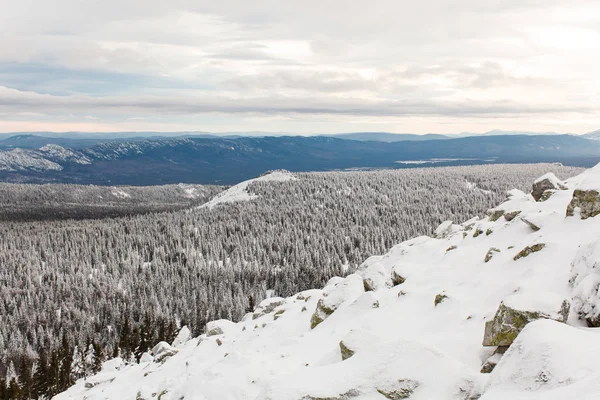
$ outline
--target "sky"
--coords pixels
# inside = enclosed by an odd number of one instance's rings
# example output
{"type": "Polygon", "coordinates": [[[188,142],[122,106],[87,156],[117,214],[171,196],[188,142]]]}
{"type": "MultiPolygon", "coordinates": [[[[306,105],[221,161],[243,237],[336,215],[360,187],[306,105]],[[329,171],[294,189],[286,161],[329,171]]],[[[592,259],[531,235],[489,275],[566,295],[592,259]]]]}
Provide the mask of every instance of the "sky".
{"type": "Polygon", "coordinates": [[[306,134],[363,131],[383,131],[403,133],[430,133],[482,132],[494,129],[583,133],[600,128],[600,0],[345,0],[253,0],[134,0],[0,0],[0,132],[49,131],[117,132],[126,131],[284,132],[306,134]]]}

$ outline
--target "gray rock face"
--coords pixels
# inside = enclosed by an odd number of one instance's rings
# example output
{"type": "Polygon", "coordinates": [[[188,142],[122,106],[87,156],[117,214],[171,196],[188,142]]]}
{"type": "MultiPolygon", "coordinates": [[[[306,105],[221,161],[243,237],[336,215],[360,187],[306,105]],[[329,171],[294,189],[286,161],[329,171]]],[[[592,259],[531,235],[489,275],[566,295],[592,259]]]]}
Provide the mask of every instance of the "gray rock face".
{"type": "Polygon", "coordinates": [[[574,190],[572,201],[571,201],[567,208],[566,215],[570,217],[574,215],[575,208],[579,208],[581,220],[594,217],[600,213],[600,196],[597,190],[574,190]]]}
{"type": "Polygon", "coordinates": [[[494,317],[491,321],[486,322],[483,342],[483,346],[510,346],[524,327],[530,322],[540,319],[553,319],[559,322],[566,322],[570,308],[570,303],[565,299],[559,308],[557,318],[551,318],[551,316],[544,313],[532,310],[518,310],[507,306],[503,303],[501,303],[494,317]]]}

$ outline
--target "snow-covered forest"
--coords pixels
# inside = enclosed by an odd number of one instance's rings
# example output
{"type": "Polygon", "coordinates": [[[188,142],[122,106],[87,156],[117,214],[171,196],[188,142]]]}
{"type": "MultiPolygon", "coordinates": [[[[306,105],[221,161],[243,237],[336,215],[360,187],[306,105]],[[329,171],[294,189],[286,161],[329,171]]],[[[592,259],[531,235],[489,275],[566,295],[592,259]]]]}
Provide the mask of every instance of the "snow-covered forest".
{"type": "Polygon", "coordinates": [[[151,212],[172,211],[204,203],[219,192],[223,190],[223,186],[208,185],[182,184],[155,186],[107,186],[60,184],[18,184],[0,183],[0,221],[12,220],[17,221],[71,219],[92,219],[127,216],[151,212]]]}
{"type": "Polygon", "coordinates": [[[119,355],[133,362],[160,340],[171,341],[181,325],[188,325],[196,335],[203,331],[207,322],[222,318],[238,320],[268,295],[287,296],[306,289],[322,287],[333,275],[343,276],[352,272],[370,255],[384,253],[395,244],[415,236],[429,234],[444,220],[464,221],[504,201],[506,190],[517,188],[528,191],[533,180],[546,172],[554,172],[560,179],[577,174],[581,169],[547,164],[531,165],[495,165],[379,171],[308,173],[297,174],[295,180],[251,182],[248,187],[252,200],[186,210],[93,220],[11,221],[0,224],[0,399],[43,397],[62,391],[78,378],[96,372],[104,358],[119,355]]]}

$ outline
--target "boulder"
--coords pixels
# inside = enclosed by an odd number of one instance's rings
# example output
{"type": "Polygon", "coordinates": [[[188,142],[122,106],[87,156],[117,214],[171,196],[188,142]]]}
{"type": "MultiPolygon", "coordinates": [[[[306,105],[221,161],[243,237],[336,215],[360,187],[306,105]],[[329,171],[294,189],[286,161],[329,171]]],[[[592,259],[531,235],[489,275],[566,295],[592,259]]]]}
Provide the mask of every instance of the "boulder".
{"type": "Polygon", "coordinates": [[[488,211],[489,215],[489,220],[493,222],[497,221],[497,220],[505,214],[505,211],[500,209],[493,209],[488,211]]]}
{"type": "Polygon", "coordinates": [[[571,274],[570,283],[573,288],[573,309],[581,319],[584,319],[589,327],[600,327],[600,239],[580,248],[576,254],[571,264],[571,274]]]}
{"type": "Polygon", "coordinates": [[[392,282],[391,277],[387,274],[385,270],[381,264],[375,264],[370,266],[365,270],[360,272],[363,278],[364,291],[373,291],[392,287],[392,282]]]}
{"type": "Polygon", "coordinates": [[[492,247],[492,248],[489,249],[485,256],[484,261],[485,262],[487,263],[488,262],[493,258],[494,253],[500,252],[500,249],[492,247]]]}
{"type": "Polygon", "coordinates": [[[380,342],[381,338],[370,332],[362,330],[351,330],[339,343],[342,360],[345,360],[353,356],[357,351],[361,351],[362,348],[368,351],[368,349],[380,342]]]}
{"type": "Polygon", "coordinates": [[[236,324],[229,320],[221,319],[222,320],[211,321],[206,324],[206,335],[207,337],[219,335],[226,333],[228,329],[236,328],[236,324]]]}
{"type": "Polygon", "coordinates": [[[157,345],[153,347],[152,352],[153,357],[154,355],[154,362],[163,362],[170,357],[178,353],[179,351],[177,348],[173,347],[166,342],[162,341],[157,344],[157,345]]]}
{"type": "Polygon", "coordinates": [[[323,291],[323,296],[317,303],[316,309],[311,318],[311,329],[313,329],[317,326],[333,313],[340,305],[347,301],[354,301],[365,292],[363,278],[359,275],[355,273],[348,276],[348,277],[335,281],[336,283],[332,285],[327,285],[323,291]]]}
{"type": "Polygon", "coordinates": [[[545,246],[545,244],[543,243],[540,243],[529,246],[527,246],[518,253],[513,258],[515,261],[521,258],[526,257],[535,252],[541,251],[545,246]]]}
{"type": "Polygon", "coordinates": [[[140,364],[143,363],[148,363],[154,361],[154,357],[149,353],[148,352],[144,352],[140,358],[140,364]]]}
{"type": "Polygon", "coordinates": [[[401,379],[396,382],[390,383],[383,387],[376,387],[378,393],[379,393],[387,399],[396,400],[409,399],[413,393],[420,385],[418,381],[410,379],[401,379]]]}
{"type": "Polygon", "coordinates": [[[486,322],[483,342],[483,346],[510,346],[521,331],[528,323],[540,319],[552,319],[559,322],[566,322],[570,308],[570,303],[566,300],[560,298],[555,295],[543,293],[528,296],[519,294],[510,296],[508,299],[501,303],[493,319],[486,322]]]}
{"type": "Polygon", "coordinates": [[[540,201],[545,192],[551,190],[556,190],[567,189],[558,178],[552,173],[548,173],[541,177],[536,180],[533,185],[531,194],[535,201],[540,201]]]}
{"type": "Polygon", "coordinates": [[[506,346],[498,346],[494,352],[484,363],[480,371],[482,373],[491,373],[499,362],[502,356],[506,351],[510,347],[506,346]]]}
{"type": "Polygon", "coordinates": [[[448,298],[448,296],[444,294],[437,294],[434,300],[434,306],[436,307],[448,298]]]}
{"type": "Polygon", "coordinates": [[[188,327],[187,326],[183,326],[174,340],[172,344],[173,347],[178,348],[180,347],[191,339],[191,333],[188,327]]]}
{"type": "Polygon", "coordinates": [[[506,212],[504,215],[505,220],[509,222],[513,220],[516,216],[517,216],[522,212],[519,210],[515,210],[517,211],[506,212]]]}
{"type": "Polygon", "coordinates": [[[451,234],[453,229],[453,222],[448,220],[443,222],[438,226],[434,232],[434,237],[438,239],[443,239],[450,235],[451,234]]]}
{"type": "Polygon", "coordinates": [[[260,317],[268,314],[274,311],[276,308],[285,303],[285,299],[280,297],[273,297],[264,300],[260,303],[256,309],[253,314],[253,319],[256,319],[260,317]]]}
{"type": "Polygon", "coordinates": [[[392,285],[395,286],[402,284],[405,282],[406,278],[401,275],[395,270],[393,270],[391,274],[392,285]]]}
{"type": "Polygon", "coordinates": [[[566,215],[569,216],[574,216],[575,210],[577,207],[581,219],[585,219],[594,217],[600,213],[600,196],[597,190],[575,190],[571,201],[567,208],[566,215]]]}
{"type": "Polygon", "coordinates": [[[526,224],[534,231],[539,231],[540,229],[541,228],[529,219],[524,218],[526,217],[521,217],[520,220],[524,222],[526,224]]]}

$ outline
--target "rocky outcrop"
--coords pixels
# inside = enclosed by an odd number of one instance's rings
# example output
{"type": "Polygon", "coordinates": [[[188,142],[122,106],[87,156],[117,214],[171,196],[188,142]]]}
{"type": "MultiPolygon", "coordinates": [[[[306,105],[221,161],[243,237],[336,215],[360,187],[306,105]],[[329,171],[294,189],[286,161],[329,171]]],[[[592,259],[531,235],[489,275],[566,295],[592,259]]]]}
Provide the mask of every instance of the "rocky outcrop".
{"type": "Polygon", "coordinates": [[[544,199],[543,197],[545,192],[566,189],[566,188],[558,178],[552,173],[549,173],[537,179],[533,185],[531,194],[535,201],[543,201],[550,197],[551,193],[544,199]]]}
{"type": "Polygon", "coordinates": [[[574,216],[575,212],[575,208],[579,210],[580,219],[585,219],[594,217],[600,213],[600,196],[597,190],[574,190],[572,201],[571,201],[567,208],[566,215],[569,216],[574,216]]]}
{"type": "Polygon", "coordinates": [[[534,310],[522,309],[523,307],[510,306],[504,303],[501,303],[494,317],[491,321],[486,322],[483,342],[483,346],[510,346],[521,331],[528,323],[540,319],[552,319],[561,322],[566,322],[570,308],[570,304],[567,300],[563,300],[562,303],[556,305],[556,310],[552,312],[534,310]]]}

